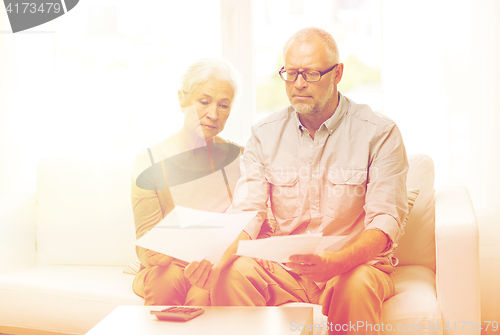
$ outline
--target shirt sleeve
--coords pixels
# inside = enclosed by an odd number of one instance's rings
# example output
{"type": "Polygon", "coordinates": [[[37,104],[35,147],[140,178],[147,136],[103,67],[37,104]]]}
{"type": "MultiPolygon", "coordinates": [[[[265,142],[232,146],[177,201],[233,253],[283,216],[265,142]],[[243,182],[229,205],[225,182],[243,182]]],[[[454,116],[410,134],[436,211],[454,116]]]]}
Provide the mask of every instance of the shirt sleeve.
{"type": "MultiPolygon", "coordinates": [[[[261,143],[255,133],[255,130],[252,126],[252,133],[241,158],[240,164],[241,176],[235,188],[234,202],[229,211],[229,212],[258,211],[257,215],[249,223],[243,230],[253,239],[257,238],[264,222],[267,222],[267,201],[269,198],[269,185],[265,177],[261,143]]],[[[265,230],[270,227],[265,226],[265,230]]]]}
{"type": "Polygon", "coordinates": [[[365,230],[372,229],[376,229],[385,233],[390,239],[387,249],[397,242],[402,233],[402,223],[406,216],[408,210],[406,188],[406,180],[408,169],[408,162],[401,134],[397,126],[393,122],[382,128],[371,142],[367,189],[364,208],[366,213],[365,220],[365,230]]]}

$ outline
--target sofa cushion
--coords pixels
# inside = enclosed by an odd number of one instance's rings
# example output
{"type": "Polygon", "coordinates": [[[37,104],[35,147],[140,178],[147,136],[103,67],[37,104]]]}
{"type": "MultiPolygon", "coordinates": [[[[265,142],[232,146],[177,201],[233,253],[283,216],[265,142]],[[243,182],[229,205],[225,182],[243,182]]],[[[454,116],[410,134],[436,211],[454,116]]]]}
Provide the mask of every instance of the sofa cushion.
{"type": "Polygon", "coordinates": [[[397,266],[395,274],[395,295],[383,303],[382,319],[388,331],[387,324],[391,324],[392,331],[382,332],[389,334],[399,330],[406,330],[405,334],[433,334],[438,335],[443,333],[441,313],[436,296],[435,273],[425,266],[417,265],[411,265],[407,266],[397,266]]]}
{"type": "Polygon", "coordinates": [[[0,275],[0,294],[2,303],[0,305],[0,326],[7,326],[74,334],[84,334],[115,308],[119,305],[143,305],[143,299],[135,295],[131,288],[134,277],[122,273],[123,267],[91,266],[39,266],[5,275],[0,275]]]}
{"type": "Polygon", "coordinates": [[[408,210],[408,212],[406,217],[403,221],[403,228],[405,227],[411,215],[411,212],[415,203],[417,198],[420,191],[419,189],[407,189],[408,210]]]}
{"type": "Polygon", "coordinates": [[[134,244],[135,236],[133,217],[130,197],[131,191],[132,166],[134,161],[134,153],[94,153],[87,155],[80,153],[76,155],[43,156],[37,163],[37,214],[36,231],[37,249],[36,258],[39,265],[61,264],[78,265],[126,265],[135,258],[134,244]]]}
{"type": "Polygon", "coordinates": [[[407,182],[407,188],[417,188],[420,190],[406,225],[404,234],[399,241],[395,255],[399,260],[399,265],[421,265],[435,271],[436,264],[435,241],[435,222],[434,199],[434,167],[432,159],[427,155],[421,154],[409,156],[409,168],[407,182]]]}
{"type": "MultiPolygon", "coordinates": [[[[382,334],[392,334],[404,331],[404,334],[435,335],[442,335],[443,331],[441,313],[437,302],[435,280],[435,273],[426,267],[417,265],[397,267],[394,278],[395,288],[395,295],[384,302],[382,309],[381,322],[378,327],[382,330],[382,334]]],[[[313,323],[314,335],[327,335],[327,317],[322,315],[322,309],[320,305],[307,304],[314,308],[314,314],[313,323]]],[[[369,325],[360,323],[358,328],[360,335],[366,329],[371,330],[369,325]]],[[[285,306],[304,306],[304,303],[289,303],[285,306]]]]}

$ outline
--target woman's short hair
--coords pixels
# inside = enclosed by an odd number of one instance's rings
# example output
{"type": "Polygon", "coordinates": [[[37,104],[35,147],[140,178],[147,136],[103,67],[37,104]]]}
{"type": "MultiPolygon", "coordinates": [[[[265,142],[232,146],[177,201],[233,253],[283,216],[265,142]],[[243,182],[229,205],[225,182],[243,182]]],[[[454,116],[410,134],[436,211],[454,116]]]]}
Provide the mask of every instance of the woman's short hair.
{"type": "Polygon", "coordinates": [[[230,62],[222,58],[205,58],[196,61],[189,66],[185,72],[181,75],[180,82],[180,89],[183,93],[184,99],[186,101],[195,88],[199,85],[206,82],[212,78],[227,81],[234,91],[234,96],[236,97],[238,90],[240,77],[239,75],[230,62]]]}
{"type": "Polygon", "coordinates": [[[315,27],[307,27],[300,30],[293,34],[285,44],[283,48],[283,59],[284,59],[289,46],[293,43],[297,41],[306,41],[313,36],[317,37],[323,42],[327,52],[327,59],[330,63],[334,64],[339,63],[339,54],[338,47],[334,39],[330,33],[323,29],[315,27]]]}

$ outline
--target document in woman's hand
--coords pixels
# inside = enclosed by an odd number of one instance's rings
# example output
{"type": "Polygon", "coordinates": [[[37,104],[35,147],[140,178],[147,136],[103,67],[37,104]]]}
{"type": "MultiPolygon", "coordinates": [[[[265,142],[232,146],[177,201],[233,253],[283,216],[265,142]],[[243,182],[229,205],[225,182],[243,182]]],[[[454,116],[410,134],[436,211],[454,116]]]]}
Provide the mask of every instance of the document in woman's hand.
{"type": "Polygon", "coordinates": [[[244,212],[236,214],[216,213],[197,210],[180,206],[176,206],[165,218],[152,229],[142,237],[136,241],[136,245],[168,255],[187,262],[200,261],[205,259],[213,263],[217,262],[227,248],[235,239],[257,212],[244,212]]]}

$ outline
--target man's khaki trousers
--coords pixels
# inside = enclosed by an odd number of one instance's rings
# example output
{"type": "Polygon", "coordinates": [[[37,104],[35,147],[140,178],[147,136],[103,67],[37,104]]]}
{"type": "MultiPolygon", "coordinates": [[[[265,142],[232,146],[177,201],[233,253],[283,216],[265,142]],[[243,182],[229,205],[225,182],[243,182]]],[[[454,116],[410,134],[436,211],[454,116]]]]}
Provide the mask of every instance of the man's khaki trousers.
{"type": "Polygon", "coordinates": [[[222,271],[215,287],[210,291],[211,306],[276,306],[291,302],[306,302],[323,305],[323,314],[328,316],[328,329],[330,334],[380,334],[374,329],[380,329],[380,318],[383,301],[394,295],[393,275],[384,272],[372,266],[361,265],[346,273],[338,276],[325,283],[316,284],[315,282],[297,274],[288,271],[274,263],[274,272],[267,271],[251,258],[245,257],[239,257],[232,264],[222,271]],[[362,321],[364,326],[358,327],[362,321]]]}

